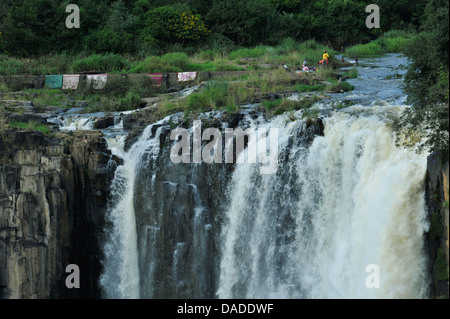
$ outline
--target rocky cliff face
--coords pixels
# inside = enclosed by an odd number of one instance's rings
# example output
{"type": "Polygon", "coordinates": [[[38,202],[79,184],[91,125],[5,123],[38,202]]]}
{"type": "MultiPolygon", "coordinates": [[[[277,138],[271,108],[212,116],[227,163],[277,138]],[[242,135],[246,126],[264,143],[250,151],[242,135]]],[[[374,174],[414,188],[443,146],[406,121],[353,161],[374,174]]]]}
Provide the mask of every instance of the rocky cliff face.
{"type": "Polygon", "coordinates": [[[448,272],[449,258],[449,210],[448,206],[449,194],[449,162],[444,163],[440,158],[438,154],[434,153],[428,156],[426,184],[426,199],[428,212],[430,220],[430,227],[427,238],[428,244],[428,250],[430,258],[430,270],[433,278],[432,287],[432,297],[440,298],[443,297],[448,298],[449,294],[448,272]]]}
{"type": "Polygon", "coordinates": [[[110,164],[111,155],[106,149],[105,143],[99,132],[77,132],[71,135],[58,133],[53,137],[37,132],[29,132],[6,130],[0,133],[0,298],[47,298],[98,297],[100,293],[96,282],[100,272],[98,237],[102,229],[104,212],[109,188],[108,182],[114,169],[110,164]],[[65,267],[70,264],[77,264],[80,268],[80,289],[67,289],[65,285],[65,267]]]}

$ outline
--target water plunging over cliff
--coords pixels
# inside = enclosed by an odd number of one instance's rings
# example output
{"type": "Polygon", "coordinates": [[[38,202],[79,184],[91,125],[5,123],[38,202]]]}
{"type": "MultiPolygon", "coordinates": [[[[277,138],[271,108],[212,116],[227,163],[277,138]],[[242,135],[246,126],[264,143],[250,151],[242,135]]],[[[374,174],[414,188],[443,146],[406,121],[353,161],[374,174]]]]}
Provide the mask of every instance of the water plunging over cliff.
{"type": "Polygon", "coordinates": [[[426,296],[425,262],[423,248],[423,234],[426,229],[423,184],[426,167],[426,157],[406,150],[396,148],[392,132],[378,116],[352,116],[342,111],[325,120],[324,137],[316,137],[308,148],[291,146],[288,157],[280,173],[275,176],[258,177],[258,170],[249,166],[237,166],[230,185],[229,200],[230,205],[226,212],[227,220],[224,226],[220,278],[218,293],[219,298],[414,298],[426,296]],[[380,267],[380,289],[370,289],[366,288],[366,267],[373,264],[380,267]]]}
{"type": "MultiPolygon", "coordinates": [[[[260,175],[260,164],[173,164],[170,159],[170,131],[183,120],[178,114],[148,126],[128,151],[123,150],[123,141],[108,137],[110,149],[125,162],[117,168],[112,186],[106,239],[104,243],[104,273],[100,281],[106,298],[416,298],[427,297],[428,282],[423,242],[423,235],[427,228],[423,185],[426,167],[426,155],[395,147],[395,137],[388,124],[404,109],[404,97],[398,87],[398,80],[383,79],[387,75],[371,64],[360,73],[363,81],[379,81],[371,88],[357,89],[346,96],[361,103],[340,111],[330,111],[326,103],[317,104],[327,115],[315,124],[303,122],[301,112],[288,116],[284,114],[266,122],[261,114],[248,113],[224,123],[222,113],[205,114],[205,119],[219,127],[277,128],[279,145],[278,170],[273,175],[260,175]],[[366,281],[370,264],[379,268],[379,288],[367,288],[366,281]],[[370,102],[371,93],[377,99],[370,102]]],[[[394,69],[401,59],[392,56],[379,61],[383,68],[394,69]]]]}

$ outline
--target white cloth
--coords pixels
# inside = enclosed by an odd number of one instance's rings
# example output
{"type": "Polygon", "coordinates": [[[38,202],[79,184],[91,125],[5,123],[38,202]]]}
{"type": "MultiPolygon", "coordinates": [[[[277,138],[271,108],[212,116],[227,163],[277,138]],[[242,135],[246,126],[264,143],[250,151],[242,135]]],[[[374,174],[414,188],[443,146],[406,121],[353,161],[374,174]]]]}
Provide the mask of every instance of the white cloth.
{"type": "Polygon", "coordinates": [[[76,74],[72,74],[74,75],[63,75],[63,82],[62,89],[77,89],[79,84],[79,78],[80,76],[76,74]]]}
{"type": "Polygon", "coordinates": [[[97,74],[93,75],[87,75],[87,80],[89,84],[92,80],[93,82],[93,88],[96,89],[102,89],[104,88],[107,81],[107,74],[97,74]]]}
{"type": "Polygon", "coordinates": [[[197,76],[197,72],[179,72],[178,75],[178,81],[181,82],[191,81],[195,80],[197,76]]]}

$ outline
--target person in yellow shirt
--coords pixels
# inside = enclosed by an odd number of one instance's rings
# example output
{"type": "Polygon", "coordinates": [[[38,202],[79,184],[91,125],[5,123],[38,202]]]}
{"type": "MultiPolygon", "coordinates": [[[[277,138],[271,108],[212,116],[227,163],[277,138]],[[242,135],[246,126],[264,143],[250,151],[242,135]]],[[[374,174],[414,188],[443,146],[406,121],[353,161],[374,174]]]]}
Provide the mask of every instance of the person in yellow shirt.
{"type": "Polygon", "coordinates": [[[323,66],[328,66],[328,62],[329,54],[325,51],[327,50],[324,50],[323,57],[323,66]]]}

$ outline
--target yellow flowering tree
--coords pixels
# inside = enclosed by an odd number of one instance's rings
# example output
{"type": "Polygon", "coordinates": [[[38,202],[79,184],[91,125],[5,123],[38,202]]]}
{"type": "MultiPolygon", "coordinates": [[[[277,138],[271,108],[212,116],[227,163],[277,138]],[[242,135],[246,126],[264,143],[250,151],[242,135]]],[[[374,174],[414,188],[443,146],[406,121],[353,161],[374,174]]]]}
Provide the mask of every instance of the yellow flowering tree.
{"type": "Polygon", "coordinates": [[[143,39],[150,44],[157,44],[196,41],[209,34],[210,30],[207,29],[201,16],[190,12],[192,11],[179,13],[171,6],[163,6],[149,11],[146,15],[146,26],[143,32],[143,39]]]}
{"type": "Polygon", "coordinates": [[[207,29],[200,15],[194,14],[190,12],[183,12],[179,17],[177,23],[168,28],[173,31],[178,39],[185,40],[198,40],[202,37],[210,33],[210,30],[207,29]]]}

